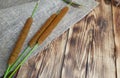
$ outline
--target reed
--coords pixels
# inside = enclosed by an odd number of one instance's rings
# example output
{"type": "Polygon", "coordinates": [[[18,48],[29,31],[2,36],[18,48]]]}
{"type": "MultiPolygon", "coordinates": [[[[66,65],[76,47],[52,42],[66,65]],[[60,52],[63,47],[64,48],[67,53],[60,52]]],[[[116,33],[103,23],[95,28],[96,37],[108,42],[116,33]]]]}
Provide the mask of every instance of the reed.
{"type": "Polygon", "coordinates": [[[55,19],[44,32],[43,32],[38,41],[38,44],[41,44],[48,36],[57,25],[65,15],[69,9],[67,6],[63,8],[60,12],[55,19]]]}
{"type": "Polygon", "coordinates": [[[56,17],[58,15],[55,13],[54,15],[53,13],[43,25],[37,32],[30,41],[29,44],[29,45],[31,48],[36,44],[38,39],[39,39],[40,36],[51,23],[56,17]]]}
{"type": "Polygon", "coordinates": [[[31,26],[33,22],[33,18],[31,17],[29,18],[28,18],[22,30],[18,39],[14,48],[8,61],[9,66],[10,65],[14,63],[18,56],[21,51],[21,49],[24,43],[29,31],[31,26]]]}
{"type": "Polygon", "coordinates": [[[26,21],[25,25],[24,25],[23,29],[22,29],[18,39],[12,52],[9,58],[8,62],[8,66],[5,73],[4,78],[6,78],[8,74],[10,71],[11,66],[13,65],[18,57],[18,56],[21,51],[23,45],[28,34],[30,29],[33,22],[33,17],[38,7],[38,5],[40,1],[41,0],[38,0],[38,1],[35,6],[31,15],[26,21]]]}
{"type": "MultiPolygon", "coordinates": [[[[34,46],[23,59],[17,66],[14,71],[13,71],[9,77],[9,78],[13,78],[12,77],[15,73],[20,67],[27,59],[39,45],[43,43],[45,39],[49,36],[49,33],[50,35],[53,30],[62,19],[65,15],[69,9],[67,6],[63,8],[62,9],[58,14],[56,17],[49,25],[40,36],[38,40],[37,38],[37,42],[34,46]]],[[[38,34],[38,33],[39,32],[35,33],[38,34]]],[[[40,31],[40,33],[41,33],[41,32],[40,31]]]]}

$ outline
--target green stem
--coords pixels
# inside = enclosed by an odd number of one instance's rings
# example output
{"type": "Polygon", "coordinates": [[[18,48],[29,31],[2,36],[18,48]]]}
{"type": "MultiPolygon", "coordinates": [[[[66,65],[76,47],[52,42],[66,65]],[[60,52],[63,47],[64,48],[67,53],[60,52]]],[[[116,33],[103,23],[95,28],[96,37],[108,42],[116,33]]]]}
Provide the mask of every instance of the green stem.
{"type": "Polygon", "coordinates": [[[38,7],[40,0],[38,0],[38,1],[35,6],[32,13],[31,17],[33,17],[38,8],[38,7]]]}
{"type": "Polygon", "coordinates": [[[25,53],[29,51],[30,47],[28,46],[20,55],[17,59],[14,64],[13,63],[9,70],[9,72],[13,71],[17,65],[18,65],[21,60],[25,55],[25,53]]]}
{"type": "Polygon", "coordinates": [[[62,0],[65,2],[69,5],[71,5],[73,2],[72,1],[62,0]]]}
{"type": "Polygon", "coordinates": [[[38,3],[36,3],[35,7],[32,13],[31,17],[33,17],[38,7],[38,3]]]}
{"type": "Polygon", "coordinates": [[[66,6],[72,6],[76,8],[80,8],[82,5],[78,3],[74,2],[71,0],[72,1],[66,0],[62,0],[69,5],[66,6]]]}
{"type": "Polygon", "coordinates": [[[9,65],[5,73],[4,78],[6,78],[6,77],[9,73],[15,69],[15,68],[19,63],[21,59],[22,59],[26,52],[29,52],[27,51],[31,48],[29,46],[22,52],[24,53],[20,53],[22,54],[16,59],[18,60],[14,61],[16,62],[11,65],[9,65]]]}
{"type": "Polygon", "coordinates": [[[19,68],[27,59],[33,52],[38,46],[38,44],[36,44],[32,49],[24,58],[20,63],[19,65],[18,63],[18,66],[16,68],[9,77],[9,78],[13,78],[12,77],[16,72],[19,68]]]}
{"type": "Polygon", "coordinates": [[[5,73],[4,78],[6,78],[9,72],[9,70],[11,66],[12,65],[8,65],[7,69],[5,73]]]}

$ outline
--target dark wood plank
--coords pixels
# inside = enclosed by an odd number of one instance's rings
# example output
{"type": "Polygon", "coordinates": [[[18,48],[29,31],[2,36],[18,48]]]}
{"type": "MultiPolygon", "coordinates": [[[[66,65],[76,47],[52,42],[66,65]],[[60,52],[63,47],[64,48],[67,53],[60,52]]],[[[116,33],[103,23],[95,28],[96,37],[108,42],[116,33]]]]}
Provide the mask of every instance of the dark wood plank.
{"type": "Polygon", "coordinates": [[[116,71],[115,67],[114,44],[114,40],[112,22],[112,17],[111,2],[106,2],[110,0],[99,0],[100,4],[97,8],[92,11],[92,12],[81,21],[71,28],[70,28],[68,41],[67,44],[67,48],[66,48],[64,64],[62,71],[62,78],[116,78],[115,70],[116,71]]]}
{"type": "Polygon", "coordinates": [[[116,57],[115,61],[116,59],[116,73],[117,71],[116,75],[117,77],[115,78],[120,78],[120,0],[112,0],[112,4],[113,14],[113,20],[114,26],[113,24],[114,28],[114,32],[115,42],[115,47],[116,57]]]}
{"type": "Polygon", "coordinates": [[[39,54],[31,59],[25,64],[21,67],[17,76],[17,78],[39,78],[37,77],[42,78],[60,78],[62,65],[64,56],[65,49],[64,51],[66,45],[67,37],[67,32],[65,33],[61,36],[55,40],[50,44],[49,44],[47,48],[39,54]]]}

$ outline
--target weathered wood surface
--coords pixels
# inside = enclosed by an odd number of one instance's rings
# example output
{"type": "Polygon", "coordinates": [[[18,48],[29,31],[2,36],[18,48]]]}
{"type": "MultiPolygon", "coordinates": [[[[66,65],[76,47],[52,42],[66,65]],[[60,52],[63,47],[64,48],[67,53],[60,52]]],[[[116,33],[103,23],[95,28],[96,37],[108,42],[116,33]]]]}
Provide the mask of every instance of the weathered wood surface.
{"type": "Polygon", "coordinates": [[[49,45],[48,46],[47,48],[35,57],[31,59],[25,64],[22,66],[18,73],[18,74],[17,78],[40,78],[38,77],[43,78],[60,78],[61,74],[61,70],[63,62],[65,50],[64,50],[66,45],[67,37],[67,33],[69,32],[67,32],[65,33],[57,39],[54,41],[49,45]]]}
{"type": "Polygon", "coordinates": [[[62,74],[62,78],[116,78],[115,72],[115,68],[114,51],[114,42],[112,26],[112,18],[111,5],[112,4],[108,5],[103,1],[105,0],[101,0],[100,3],[100,5],[87,16],[81,21],[74,26],[74,27],[70,29],[69,34],[66,51],[63,68],[62,74]]]}
{"type": "Polygon", "coordinates": [[[113,25],[114,31],[115,45],[115,52],[116,60],[115,58],[116,70],[116,74],[117,78],[120,78],[120,0],[112,0],[112,4],[113,16],[113,25]]]}
{"type": "Polygon", "coordinates": [[[31,59],[22,66],[19,71],[17,75],[17,78],[120,78],[120,41],[119,43],[120,37],[120,26],[119,22],[120,18],[120,12],[119,3],[118,3],[114,0],[115,1],[105,0],[99,0],[100,3],[101,4],[82,20],[76,24],[67,31],[61,36],[55,40],[42,52],[35,57],[31,59]]]}

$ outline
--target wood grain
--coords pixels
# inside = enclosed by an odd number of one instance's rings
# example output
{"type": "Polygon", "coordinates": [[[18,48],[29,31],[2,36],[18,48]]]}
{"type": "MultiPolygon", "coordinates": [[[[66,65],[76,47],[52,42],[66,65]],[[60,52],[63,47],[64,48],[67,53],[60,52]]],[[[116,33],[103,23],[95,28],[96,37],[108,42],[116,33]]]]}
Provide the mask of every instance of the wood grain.
{"type": "Polygon", "coordinates": [[[115,59],[116,63],[116,74],[117,78],[120,78],[120,1],[118,0],[112,0],[112,4],[113,14],[113,21],[114,31],[115,45],[115,51],[116,55],[115,53],[116,57],[116,61],[115,59]]]}
{"type": "Polygon", "coordinates": [[[48,46],[48,47],[35,57],[31,59],[23,65],[19,71],[18,76],[17,74],[17,78],[60,78],[62,63],[63,63],[64,53],[65,51],[64,50],[66,45],[67,37],[67,32],[65,33],[61,36],[55,40],[49,45],[48,46]]]}
{"type": "Polygon", "coordinates": [[[116,78],[115,71],[115,65],[114,46],[114,42],[112,22],[112,17],[111,4],[106,4],[104,0],[100,0],[100,5],[87,16],[81,21],[74,26],[75,27],[70,28],[69,37],[68,39],[67,46],[65,54],[64,65],[62,71],[62,78],[116,78]]]}

